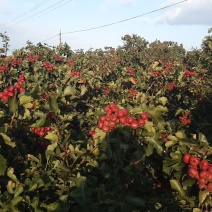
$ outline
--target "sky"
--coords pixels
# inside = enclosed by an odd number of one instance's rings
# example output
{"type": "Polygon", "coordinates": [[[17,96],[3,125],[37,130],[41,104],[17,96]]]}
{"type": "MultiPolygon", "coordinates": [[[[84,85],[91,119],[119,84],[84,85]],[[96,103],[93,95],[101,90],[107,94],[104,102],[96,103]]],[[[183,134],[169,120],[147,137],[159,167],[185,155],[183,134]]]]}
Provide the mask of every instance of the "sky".
{"type": "MultiPolygon", "coordinates": [[[[96,49],[107,47],[117,47],[123,45],[122,37],[127,34],[131,35],[135,34],[145,39],[150,42],[157,40],[164,41],[173,41],[183,45],[186,50],[190,50],[193,48],[200,48],[202,41],[208,34],[208,29],[212,27],[212,0],[118,0],[26,0],[0,0],[0,33],[6,33],[10,40],[10,53],[15,50],[26,46],[26,42],[31,41],[34,45],[40,42],[46,43],[51,46],[57,46],[59,43],[59,34],[61,31],[61,39],[63,43],[67,43],[73,51],[81,49],[86,50],[91,48],[96,49]],[[110,25],[105,28],[100,26],[110,25]],[[85,29],[97,28],[90,30],[85,29]]],[[[0,41],[0,47],[3,45],[0,41]]]]}

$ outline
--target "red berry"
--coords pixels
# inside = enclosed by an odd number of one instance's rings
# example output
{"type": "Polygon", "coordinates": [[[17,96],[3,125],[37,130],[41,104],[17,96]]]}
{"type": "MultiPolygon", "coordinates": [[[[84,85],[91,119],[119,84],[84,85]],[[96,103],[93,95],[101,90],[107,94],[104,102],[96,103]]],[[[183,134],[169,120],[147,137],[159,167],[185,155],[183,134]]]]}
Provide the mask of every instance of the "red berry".
{"type": "Polygon", "coordinates": [[[186,153],[183,157],[183,162],[187,164],[189,164],[189,162],[191,155],[187,153],[187,155],[186,153]]]}
{"type": "Polygon", "coordinates": [[[207,170],[208,169],[210,165],[208,161],[206,160],[202,160],[201,162],[200,160],[199,166],[201,170],[207,170]]]}
{"type": "Polygon", "coordinates": [[[141,119],[146,120],[148,120],[149,117],[147,113],[145,112],[144,111],[141,115],[141,119]]]}
{"type": "Polygon", "coordinates": [[[207,190],[210,192],[212,192],[212,183],[209,183],[207,186],[207,190]]]}
{"type": "Polygon", "coordinates": [[[194,167],[197,167],[199,165],[200,161],[200,159],[199,158],[195,156],[191,156],[189,162],[190,165],[194,167]]]}
{"type": "Polygon", "coordinates": [[[137,121],[133,121],[130,125],[132,129],[136,129],[140,126],[139,125],[137,121]]]}
{"type": "Polygon", "coordinates": [[[199,173],[197,169],[193,167],[190,167],[188,170],[188,175],[193,178],[198,179],[199,177],[199,173]]]}

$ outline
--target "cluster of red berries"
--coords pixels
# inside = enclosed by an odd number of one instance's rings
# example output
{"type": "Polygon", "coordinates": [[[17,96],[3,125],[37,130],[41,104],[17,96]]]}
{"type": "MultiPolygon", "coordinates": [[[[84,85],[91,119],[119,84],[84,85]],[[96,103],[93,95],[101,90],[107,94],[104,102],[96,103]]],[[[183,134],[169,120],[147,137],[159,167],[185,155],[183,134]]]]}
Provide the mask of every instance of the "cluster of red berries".
{"type": "Polygon", "coordinates": [[[171,83],[166,86],[166,90],[170,90],[169,91],[173,90],[175,86],[175,82],[173,82],[171,83]]]}
{"type": "Polygon", "coordinates": [[[24,74],[21,74],[18,79],[18,82],[15,84],[8,87],[3,90],[3,92],[0,92],[0,99],[5,102],[8,102],[9,98],[11,97],[11,98],[15,96],[15,92],[16,93],[18,94],[23,92],[26,90],[21,86],[25,83],[25,79],[24,74]]]}
{"type": "Polygon", "coordinates": [[[36,128],[32,127],[31,130],[32,132],[40,136],[40,137],[44,137],[47,133],[47,132],[51,131],[51,127],[43,127],[37,128],[39,127],[36,128]]]}
{"type": "Polygon", "coordinates": [[[106,111],[106,115],[100,116],[100,117],[98,121],[98,128],[107,133],[117,128],[118,124],[120,123],[125,126],[129,126],[133,129],[136,129],[140,127],[143,127],[148,120],[149,117],[147,113],[145,112],[142,113],[139,120],[136,119],[128,114],[128,110],[124,109],[119,109],[117,105],[115,103],[111,103],[111,104],[105,107],[104,110],[106,111]]]}
{"type": "Polygon", "coordinates": [[[103,90],[106,95],[108,95],[110,92],[110,90],[106,87],[104,87],[103,90]]]}
{"type": "Polygon", "coordinates": [[[54,57],[56,62],[62,62],[63,61],[62,57],[58,56],[60,55],[55,55],[54,57]]]}
{"type": "Polygon", "coordinates": [[[173,69],[174,67],[175,66],[168,61],[167,60],[164,64],[165,67],[168,68],[173,69]]]}
{"type": "Polygon", "coordinates": [[[118,59],[115,59],[116,64],[117,63],[120,63],[121,61],[121,60],[117,58],[118,59]]]}
{"type": "Polygon", "coordinates": [[[96,131],[94,130],[89,130],[89,134],[93,139],[96,133],[96,131]]]}
{"type": "Polygon", "coordinates": [[[70,59],[68,62],[68,66],[70,67],[74,64],[74,60],[70,59]]]}
{"type": "Polygon", "coordinates": [[[201,160],[196,156],[191,155],[191,154],[188,153],[184,155],[183,158],[184,163],[188,164],[188,175],[192,178],[196,179],[199,187],[199,189],[206,189],[210,192],[212,192],[212,165],[205,159],[201,160]]]}
{"type": "Polygon", "coordinates": [[[191,124],[191,120],[189,118],[189,113],[187,110],[184,115],[179,117],[180,122],[184,125],[188,125],[191,124]]]}
{"type": "Polygon", "coordinates": [[[40,58],[40,55],[38,55],[28,54],[28,57],[25,59],[33,63],[37,62],[40,58]]]}
{"type": "Polygon", "coordinates": [[[5,73],[9,72],[9,67],[5,65],[1,65],[3,66],[0,66],[0,72],[7,72],[5,73]]]}
{"type": "Polygon", "coordinates": [[[133,70],[134,69],[129,68],[131,67],[126,67],[127,72],[132,76],[136,75],[135,74],[133,70]]]}
{"type": "Polygon", "coordinates": [[[150,73],[152,77],[157,78],[162,78],[162,74],[158,71],[153,70],[149,70],[150,73]]]}
{"type": "Polygon", "coordinates": [[[133,98],[137,93],[138,95],[138,91],[131,88],[129,89],[130,97],[131,98],[133,98]]]}
{"type": "Polygon", "coordinates": [[[197,75],[196,74],[196,71],[194,70],[195,71],[190,71],[187,69],[185,69],[185,72],[184,77],[187,78],[193,76],[197,75]]]}
{"type": "Polygon", "coordinates": [[[13,58],[11,61],[11,66],[15,68],[16,66],[22,63],[22,59],[20,58],[13,58]]]}
{"type": "Polygon", "coordinates": [[[54,63],[44,62],[43,63],[43,64],[47,71],[52,71],[54,67],[55,64],[54,63]]]}
{"type": "Polygon", "coordinates": [[[71,73],[70,71],[70,75],[73,77],[79,77],[80,76],[80,72],[76,71],[72,71],[71,73]]]}

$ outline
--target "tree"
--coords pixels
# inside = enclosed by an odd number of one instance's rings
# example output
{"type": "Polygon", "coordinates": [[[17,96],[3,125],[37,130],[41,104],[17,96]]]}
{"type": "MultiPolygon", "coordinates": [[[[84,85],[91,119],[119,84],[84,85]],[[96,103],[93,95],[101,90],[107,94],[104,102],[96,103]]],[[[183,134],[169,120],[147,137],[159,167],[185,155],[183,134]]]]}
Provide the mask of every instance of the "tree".
{"type": "Polygon", "coordinates": [[[0,33],[0,37],[2,38],[3,48],[0,48],[0,53],[2,53],[6,55],[7,55],[7,53],[9,49],[8,47],[10,46],[9,43],[10,39],[9,38],[6,34],[6,32],[2,33],[0,33]]]}

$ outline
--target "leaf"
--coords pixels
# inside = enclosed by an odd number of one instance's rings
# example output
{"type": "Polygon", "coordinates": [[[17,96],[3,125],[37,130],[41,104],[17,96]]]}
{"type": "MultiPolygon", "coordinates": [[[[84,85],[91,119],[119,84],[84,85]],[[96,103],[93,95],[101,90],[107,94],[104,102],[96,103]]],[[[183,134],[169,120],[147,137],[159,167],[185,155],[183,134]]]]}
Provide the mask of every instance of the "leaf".
{"type": "Polygon", "coordinates": [[[78,176],[76,179],[75,184],[76,182],[77,189],[76,189],[70,193],[70,196],[76,200],[79,200],[77,201],[81,200],[81,205],[84,205],[86,201],[86,187],[87,189],[86,181],[86,177],[82,176],[78,176]]]}
{"type": "Polygon", "coordinates": [[[50,110],[56,113],[56,111],[57,113],[59,109],[57,101],[57,97],[55,96],[49,96],[49,104],[50,110]]]}
{"type": "Polygon", "coordinates": [[[180,184],[178,180],[170,180],[170,182],[172,189],[177,190],[175,191],[179,191],[178,192],[181,197],[185,197],[185,192],[180,184]]]}
{"type": "Polygon", "coordinates": [[[33,161],[37,163],[39,163],[39,159],[32,155],[31,154],[27,154],[27,158],[32,160],[33,161]]]}
{"type": "Polygon", "coordinates": [[[202,205],[203,204],[205,200],[210,194],[208,190],[202,190],[204,191],[199,191],[199,198],[198,196],[199,200],[199,204],[202,205]]]}
{"type": "Polygon", "coordinates": [[[141,114],[143,111],[143,109],[139,107],[140,108],[134,108],[129,111],[129,113],[134,114],[141,114]]]}
{"type": "Polygon", "coordinates": [[[8,103],[9,109],[9,110],[11,113],[15,113],[17,111],[18,107],[17,101],[15,97],[11,98],[10,97],[8,103]]]}
{"type": "Polygon", "coordinates": [[[181,130],[182,131],[177,131],[175,134],[175,135],[178,139],[182,139],[181,140],[186,138],[186,136],[185,132],[181,130]]]}
{"type": "Polygon", "coordinates": [[[144,199],[140,197],[129,196],[125,196],[124,199],[130,203],[136,206],[145,207],[145,199],[144,199]]]}
{"type": "Polygon", "coordinates": [[[183,108],[182,110],[181,108],[177,110],[175,114],[175,116],[177,116],[181,113],[183,112],[183,108]]]}
{"type": "Polygon", "coordinates": [[[130,77],[129,80],[132,84],[136,85],[137,83],[135,79],[136,78],[130,77]]]}
{"type": "Polygon", "coordinates": [[[62,211],[58,209],[60,209],[60,207],[59,203],[55,202],[54,203],[50,203],[50,204],[46,206],[47,211],[51,212],[56,211],[62,211]]]}
{"type": "Polygon", "coordinates": [[[166,105],[168,101],[169,100],[165,97],[160,97],[159,100],[160,103],[162,103],[162,105],[166,105]]]}
{"type": "Polygon", "coordinates": [[[22,202],[23,197],[19,196],[16,196],[15,198],[11,200],[11,204],[14,206],[17,205],[21,200],[22,202]]]}
{"type": "Polygon", "coordinates": [[[39,96],[40,88],[38,84],[36,84],[30,92],[31,95],[36,99],[37,99],[41,96],[39,96]]]}
{"type": "Polygon", "coordinates": [[[178,79],[178,83],[179,81],[181,83],[184,76],[185,72],[181,71],[183,72],[180,72],[178,79]]]}
{"type": "Polygon", "coordinates": [[[55,133],[49,132],[48,132],[46,136],[45,137],[45,138],[54,142],[58,142],[58,137],[55,133]]]}
{"type": "Polygon", "coordinates": [[[13,173],[14,173],[14,168],[9,168],[7,171],[7,176],[13,180],[14,181],[20,184],[20,183],[16,177],[13,173]]]}
{"type": "Polygon", "coordinates": [[[11,141],[10,137],[9,137],[5,134],[4,133],[0,133],[0,134],[2,137],[5,143],[6,144],[12,147],[13,149],[16,145],[16,143],[11,141]]]}
{"type": "Polygon", "coordinates": [[[42,117],[36,121],[37,122],[29,126],[32,127],[36,127],[34,128],[41,127],[45,124],[46,120],[46,119],[45,115],[44,117],[42,117]]]}
{"type": "Polygon", "coordinates": [[[176,136],[170,135],[166,137],[168,138],[166,139],[173,141],[178,141],[178,138],[176,136]]]}
{"type": "Polygon", "coordinates": [[[145,123],[144,128],[149,132],[153,132],[154,134],[155,130],[155,129],[153,125],[153,124],[154,123],[149,121],[145,123]]]}
{"type": "Polygon", "coordinates": [[[87,87],[83,84],[81,87],[81,96],[83,96],[87,90],[87,87]]]}
{"type": "Polygon", "coordinates": [[[24,189],[23,190],[23,186],[19,185],[18,185],[15,190],[14,194],[14,198],[18,196],[22,193],[24,189]]]}
{"type": "Polygon", "coordinates": [[[146,151],[146,156],[148,156],[152,155],[154,149],[151,143],[150,142],[147,146],[146,151]]]}
{"type": "Polygon", "coordinates": [[[31,103],[33,100],[34,99],[30,96],[24,96],[26,95],[22,96],[20,98],[19,97],[20,105],[24,105],[28,103],[31,103]]]}
{"type": "Polygon", "coordinates": [[[3,176],[4,175],[7,168],[7,165],[6,160],[0,153],[0,176],[3,176]]]}
{"type": "Polygon", "coordinates": [[[63,96],[66,96],[71,95],[75,96],[76,92],[76,90],[73,86],[72,88],[70,85],[68,86],[64,89],[63,96]]]}
{"type": "Polygon", "coordinates": [[[204,137],[206,136],[201,133],[198,133],[198,141],[207,145],[209,145],[209,144],[206,137],[204,137]]]}
{"type": "Polygon", "coordinates": [[[157,139],[155,135],[154,137],[147,137],[146,140],[148,142],[156,149],[157,153],[161,156],[163,151],[163,148],[157,139]]]}

